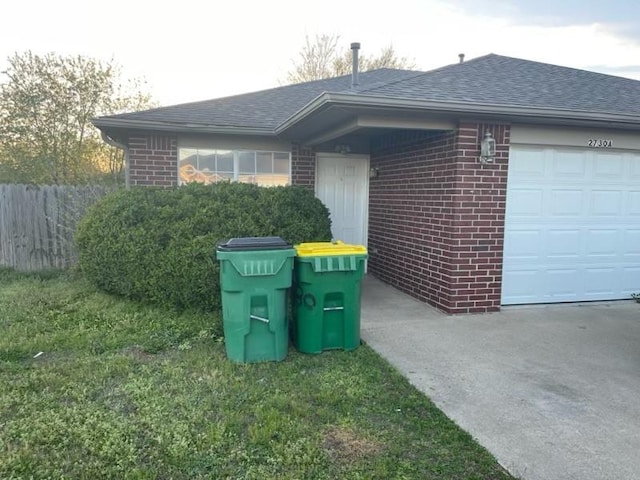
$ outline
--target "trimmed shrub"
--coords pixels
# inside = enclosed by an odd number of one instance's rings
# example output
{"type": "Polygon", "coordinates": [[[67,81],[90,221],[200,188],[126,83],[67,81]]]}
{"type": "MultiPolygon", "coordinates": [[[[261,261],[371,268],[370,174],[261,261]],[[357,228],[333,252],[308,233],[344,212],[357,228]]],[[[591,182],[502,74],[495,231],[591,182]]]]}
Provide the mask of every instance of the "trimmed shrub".
{"type": "Polygon", "coordinates": [[[220,306],[219,270],[214,251],[218,243],[229,238],[253,236],[279,236],[292,244],[310,241],[327,241],[331,239],[329,211],[307,188],[294,186],[266,188],[240,183],[220,183],[212,185],[191,184],[173,189],[158,189],[143,187],[116,192],[107,196],[92,206],[79,224],[76,236],[81,270],[89,280],[103,290],[129,298],[182,309],[214,310],[220,306]]]}

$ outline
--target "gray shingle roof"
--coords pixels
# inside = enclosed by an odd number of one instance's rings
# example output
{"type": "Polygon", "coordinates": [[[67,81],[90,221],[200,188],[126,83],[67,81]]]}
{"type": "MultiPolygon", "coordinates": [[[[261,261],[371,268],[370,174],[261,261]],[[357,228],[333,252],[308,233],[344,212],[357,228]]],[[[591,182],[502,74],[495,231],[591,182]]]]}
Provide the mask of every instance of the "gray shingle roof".
{"type": "MultiPolygon", "coordinates": [[[[100,119],[114,119],[174,123],[182,123],[208,125],[246,127],[272,130],[315,98],[325,92],[355,92],[351,87],[351,74],[329,79],[308,82],[234,96],[159,108],[149,110],[104,117],[100,119]]],[[[397,80],[410,78],[422,73],[408,70],[381,69],[360,74],[360,83],[370,88],[392,83],[397,80]]]]}
{"type": "Polygon", "coordinates": [[[640,81],[565,67],[490,54],[470,61],[441,68],[410,78],[367,89],[366,94],[421,100],[460,102],[587,111],[605,113],[617,113],[640,114],[640,81]]]}
{"type": "Polygon", "coordinates": [[[323,93],[345,93],[360,96],[423,101],[451,102],[484,105],[509,106],[528,108],[544,108],[599,113],[640,115],[640,81],[536,62],[490,54],[462,63],[458,63],[427,72],[385,69],[361,73],[359,88],[352,89],[350,75],[271,89],[229,97],[165,107],[144,111],[99,118],[95,122],[99,127],[105,119],[111,126],[120,121],[147,122],[172,125],[252,128],[272,132],[296,112],[323,93]]]}

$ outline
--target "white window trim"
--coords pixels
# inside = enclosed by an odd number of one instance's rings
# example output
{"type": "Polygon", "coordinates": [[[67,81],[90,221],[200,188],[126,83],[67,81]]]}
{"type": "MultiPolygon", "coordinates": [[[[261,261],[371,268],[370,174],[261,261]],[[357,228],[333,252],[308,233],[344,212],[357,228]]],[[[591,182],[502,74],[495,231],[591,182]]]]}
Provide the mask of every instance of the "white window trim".
{"type": "MultiPolygon", "coordinates": [[[[260,153],[277,154],[284,154],[288,155],[288,180],[287,185],[291,185],[293,176],[292,167],[292,155],[291,151],[281,150],[273,150],[242,148],[226,148],[180,145],[177,150],[177,167],[178,185],[184,185],[191,182],[186,182],[182,180],[180,169],[181,167],[180,163],[181,161],[180,154],[181,150],[185,150],[189,149],[197,151],[199,156],[199,152],[203,150],[216,151],[230,151],[233,156],[233,176],[232,181],[239,182],[240,173],[239,162],[239,154],[242,152],[250,152],[256,155],[260,153]]],[[[253,168],[256,170],[253,174],[255,179],[260,175],[268,175],[267,173],[257,173],[257,164],[253,168]]],[[[284,175],[278,174],[272,172],[272,175],[284,175]]],[[[217,173],[216,169],[213,173],[217,173]]],[[[272,168],[273,171],[273,163],[272,168]]]]}

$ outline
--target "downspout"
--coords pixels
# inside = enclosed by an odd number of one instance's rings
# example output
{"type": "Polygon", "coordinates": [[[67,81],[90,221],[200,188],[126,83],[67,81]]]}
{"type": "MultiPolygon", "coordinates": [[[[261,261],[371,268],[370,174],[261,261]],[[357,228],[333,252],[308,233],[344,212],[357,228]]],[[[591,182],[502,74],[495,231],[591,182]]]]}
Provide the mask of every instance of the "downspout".
{"type": "Polygon", "coordinates": [[[121,148],[124,152],[124,156],[125,178],[125,186],[128,190],[130,188],[129,169],[129,151],[127,146],[115,140],[107,135],[106,132],[101,130],[101,136],[103,140],[108,144],[114,147],[121,148]]]}

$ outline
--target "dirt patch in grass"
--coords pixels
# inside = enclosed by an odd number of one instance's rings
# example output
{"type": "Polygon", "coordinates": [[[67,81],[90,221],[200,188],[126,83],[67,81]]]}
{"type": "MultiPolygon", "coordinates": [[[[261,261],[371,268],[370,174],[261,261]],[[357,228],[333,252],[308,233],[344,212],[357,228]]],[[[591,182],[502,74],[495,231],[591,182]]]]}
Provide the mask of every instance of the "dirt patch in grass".
{"type": "Polygon", "coordinates": [[[140,362],[148,362],[156,359],[159,355],[149,353],[145,351],[142,346],[137,345],[126,347],[120,351],[121,354],[129,356],[140,362]]]}
{"type": "Polygon", "coordinates": [[[356,462],[367,457],[374,456],[380,453],[383,449],[383,445],[376,441],[362,436],[350,429],[342,427],[333,427],[324,434],[323,448],[327,451],[334,461],[348,464],[356,462]]]}

